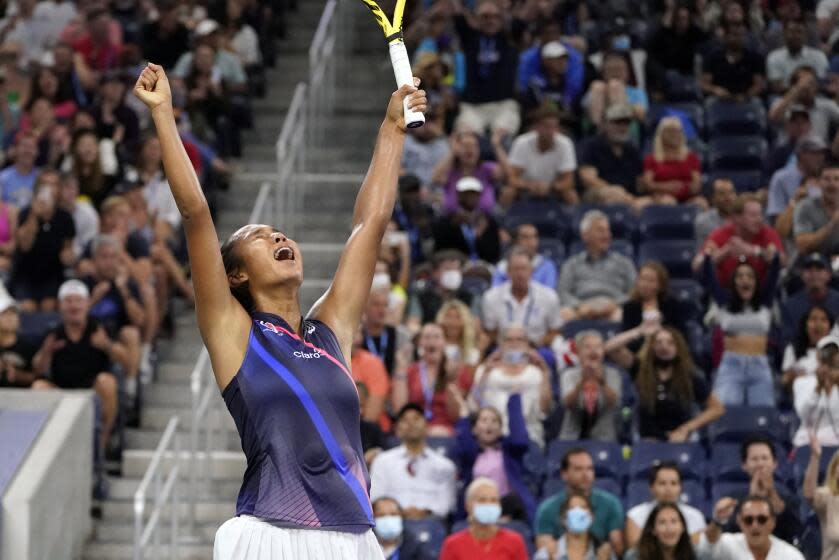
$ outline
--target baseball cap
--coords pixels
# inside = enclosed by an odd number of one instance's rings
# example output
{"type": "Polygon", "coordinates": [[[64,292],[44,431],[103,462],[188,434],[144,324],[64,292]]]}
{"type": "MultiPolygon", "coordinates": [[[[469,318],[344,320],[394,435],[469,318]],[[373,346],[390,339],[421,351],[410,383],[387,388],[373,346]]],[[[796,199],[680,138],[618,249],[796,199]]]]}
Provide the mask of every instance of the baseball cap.
{"type": "Polygon", "coordinates": [[[566,48],[561,42],[557,41],[550,41],[543,46],[541,50],[541,57],[549,59],[558,58],[569,55],[566,48]]]}
{"type": "Polygon", "coordinates": [[[633,119],[634,115],[631,107],[628,104],[622,103],[610,105],[606,110],[605,115],[606,121],[613,121],[633,119]]]}
{"type": "Polygon", "coordinates": [[[0,314],[10,309],[18,310],[18,305],[16,301],[10,295],[3,294],[0,298],[0,314]]]}
{"type": "Polygon", "coordinates": [[[467,176],[460,179],[456,184],[456,192],[482,192],[483,186],[481,182],[476,178],[471,176],[467,176]]]}
{"type": "Polygon", "coordinates": [[[820,339],[817,344],[817,350],[821,350],[828,346],[833,345],[837,346],[839,349],[839,339],[836,335],[830,334],[820,339]]]}
{"type": "Polygon", "coordinates": [[[203,37],[210,34],[214,32],[219,29],[219,24],[215,20],[209,19],[205,19],[198,24],[195,28],[195,37],[203,37]]]}
{"type": "Polygon", "coordinates": [[[405,405],[398,411],[396,415],[395,420],[397,422],[401,419],[403,415],[409,411],[415,411],[424,417],[425,415],[425,410],[419,405],[413,402],[410,402],[405,405]]]}
{"type": "Polygon", "coordinates": [[[824,141],[819,136],[811,135],[803,138],[796,144],[796,153],[805,152],[813,152],[826,151],[828,148],[824,141]]]}
{"type": "Polygon", "coordinates": [[[62,300],[70,296],[81,296],[89,299],[89,291],[86,285],[82,282],[76,279],[72,279],[64,282],[60,287],[58,293],[58,299],[62,300]]]}
{"type": "Polygon", "coordinates": [[[830,270],[830,266],[828,261],[826,257],[820,253],[812,253],[806,257],[802,265],[803,268],[807,268],[817,266],[830,270]]]}

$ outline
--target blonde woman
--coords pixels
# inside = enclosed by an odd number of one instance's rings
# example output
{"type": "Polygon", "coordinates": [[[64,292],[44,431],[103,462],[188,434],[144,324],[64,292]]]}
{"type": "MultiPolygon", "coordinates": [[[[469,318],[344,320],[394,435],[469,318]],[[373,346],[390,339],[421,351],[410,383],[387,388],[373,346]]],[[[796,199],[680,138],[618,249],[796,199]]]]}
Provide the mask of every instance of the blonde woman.
{"type": "Polygon", "coordinates": [[[654,203],[663,204],[670,204],[688,202],[707,207],[707,201],[700,195],[701,183],[701,167],[699,157],[688,148],[681,120],[676,117],[665,117],[658,123],[653,143],[653,152],[645,157],[643,164],[642,186],[652,198],[654,203]]]}
{"type": "Polygon", "coordinates": [[[821,445],[817,437],[811,437],[810,448],[810,457],[803,483],[803,495],[818,515],[821,528],[822,540],[822,560],[829,560],[839,557],[839,451],[835,452],[826,470],[824,485],[817,488],[820,462],[822,450],[821,445]]]}
{"type": "Polygon", "coordinates": [[[480,361],[480,354],[476,342],[475,318],[468,307],[459,300],[449,300],[442,305],[434,321],[443,329],[445,340],[445,352],[448,360],[475,368],[480,361]]]}

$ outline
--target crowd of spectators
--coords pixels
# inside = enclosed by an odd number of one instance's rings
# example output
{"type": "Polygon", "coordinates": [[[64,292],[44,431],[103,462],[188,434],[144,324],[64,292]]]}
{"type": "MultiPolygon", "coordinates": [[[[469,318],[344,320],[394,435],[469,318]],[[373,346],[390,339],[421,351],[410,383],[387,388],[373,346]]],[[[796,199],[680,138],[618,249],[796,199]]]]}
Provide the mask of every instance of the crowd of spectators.
{"type": "Polygon", "coordinates": [[[408,132],[396,211],[382,247],[367,313],[356,344],[370,367],[352,365],[364,395],[364,444],[371,473],[376,529],[387,558],[692,559],[837,558],[836,528],[839,430],[839,326],[839,119],[839,4],[833,0],[560,1],[556,0],[426,0],[411,7],[404,34],[430,102],[426,126],[408,132]]]}

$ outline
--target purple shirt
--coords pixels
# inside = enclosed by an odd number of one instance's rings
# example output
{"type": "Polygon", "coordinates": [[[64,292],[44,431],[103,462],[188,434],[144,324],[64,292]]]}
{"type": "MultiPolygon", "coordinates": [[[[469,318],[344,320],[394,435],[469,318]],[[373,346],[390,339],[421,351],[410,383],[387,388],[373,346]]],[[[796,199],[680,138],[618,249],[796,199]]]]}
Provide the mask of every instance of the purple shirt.
{"type": "MultiPolygon", "coordinates": [[[[473,176],[479,180],[483,186],[479,205],[481,209],[488,212],[493,212],[495,205],[495,189],[493,176],[496,166],[495,162],[482,162],[471,176],[473,176]]],[[[447,212],[452,212],[458,209],[456,184],[464,175],[459,169],[453,169],[449,174],[448,180],[444,187],[444,210],[447,212]]]]}
{"type": "Polygon", "coordinates": [[[480,477],[485,477],[494,481],[498,485],[499,496],[504,496],[510,493],[509,485],[504,465],[502,449],[498,448],[484,450],[477,458],[473,467],[473,479],[480,477]]]}

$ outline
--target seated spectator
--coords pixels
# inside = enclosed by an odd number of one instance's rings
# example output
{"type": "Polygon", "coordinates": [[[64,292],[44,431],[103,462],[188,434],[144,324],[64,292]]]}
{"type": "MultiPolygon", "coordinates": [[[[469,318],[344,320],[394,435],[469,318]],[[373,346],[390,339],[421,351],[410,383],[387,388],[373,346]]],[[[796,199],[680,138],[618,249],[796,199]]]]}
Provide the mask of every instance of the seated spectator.
{"type": "Polygon", "coordinates": [[[737,196],[730,220],[714,230],[709,234],[702,249],[693,260],[693,267],[696,272],[700,272],[706,255],[709,255],[719,284],[725,286],[731,283],[735,269],[744,262],[749,264],[757,273],[758,278],[765,283],[767,276],[767,265],[773,255],[778,254],[782,267],[785,261],[782,242],[776,231],[764,221],[762,204],[756,195],[749,193],[737,196]]]}
{"type": "MultiPolygon", "coordinates": [[[[830,317],[839,317],[839,293],[830,286],[832,271],[829,261],[822,255],[818,253],[812,253],[804,258],[800,268],[800,277],[803,284],[803,289],[791,295],[780,306],[781,316],[782,340],[787,341],[792,340],[801,323],[801,319],[816,305],[822,306],[830,317]]],[[[794,274],[790,270],[790,275],[794,274]]]]}
{"type": "Polygon", "coordinates": [[[50,331],[41,347],[32,359],[33,370],[40,377],[32,385],[33,389],[93,389],[101,402],[101,447],[107,450],[110,436],[118,410],[118,384],[111,368],[112,361],[123,360],[128,353],[120,343],[111,339],[101,324],[89,317],[90,295],[86,286],[78,280],[68,280],[62,284],[58,292],[59,308],[62,323],[50,331]]]}
{"type": "Polygon", "coordinates": [[[38,348],[19,338],[20,320],[17,304],[8,294],[0,294],[0,388],[15,387],[28,388],[37,378],[32,365],[32,360],[38,348]]]}
{"type": "Polygon", "coordinates": [[[450,397],[447,388],[450,383],[455,383],[463,392],[469,389],[470,377],[468,368],[459,367],[459,364],[449,364],[444,353],[445,343],[442,328],[433,322],[423,326],[419,336],[418,347],[419,361],[409,365],[404,363],[394,372],[392,387],[392,410],[399,410],[409,403],[414,404],[423,410],[428,423],[431,435],[453,436],[454,423],[457,418],[457,403],[450,397]]]}
{"type": "MultiPolygon", "coordinates": [[[[660,502],[655,505],[649,513],[637,546],[627,553],[624,560],[655,560],[663,558],[670,558],[682,560],[697,560],[687,520],[681,509],[688,506],[671,502],[660,502]]],[[[706,521],[701,517],[703,529],[706,521]]]]}
{"type": "Polygon", "coordinates": [[[474,177],[465,176],[458,180],[456,186],[458,206],[454,211],[437,219],[433,226],[434,247],[436,251],[453,249],[466,254],[471,262],[482,261],[493,264],[499,260],[501,251],[500,247],[499,226],[493,215],[479,207],[483,186],[480,180],[474,177]]]}
{"type": "Polygon", "coordinates": [[[403,512],[398,502],[392,498],[383,496],[373,501],[372,509],[375,521],[374,532],[381,547],[385,560],[431,560],[419,542],[410,534],[403,531],[403,512]]]}
{"type": "MultiPolygon", "coordinates": [[[[405,248],[403,262],[408,263],[402,267],[400,262],[400,275],[397,282],[391,281],[391,268],[387,261],[381,258],[377,262],[371,289],[387,293],[387,317],[386,322],[391,325],[402,324],[408,297],[404,287],[401,281],[409,276],[410,262],[410,249],[407,235],[394,229],[393,231],[401,236],[400,245],[403,240],[405,248]]],[[[407,280],[404,285],[408,284],[407,280]]]]}
{"type": "Polygon", "coordinates": [[[575,448],[567,451],[561,462],[560,473],[566,487],[557,494],[548,498],[540,504],[537,512],[536,531],[536,549],[545,549],[549,558],[557,558],[558,540],[570,529],[567,525],[567,507],[565,516],[561,516],[560,512],[571,495],[583,495],[588,501],[588,516],[575,513],[574,527],[577,533],[586,532],[599,542],[610,545],[613,553],[619,557],[624,551],[624,512],[619,498],[594,486],[595,473],[593,460],[589,452],[582,448],[575,448]],[[590,523],[581,523],[584,519],[590,523]]]}
{"type": "Polygon", "coordinates": [[[701,250],[711,232],[720,227],[732,217],[735,203],[737,199],[737,192],[732,181],[728,179],[719,178],[714,180],[712,184],[711,207],[697,215],[694,222],[694,235],[697,242],[697,248],[701,250]]]}
{"type": "Polygon", "coordinates": [[[630,136],[630,127],[633,117],[630,106],[623,104],[614,104],[606,109],[604,121],[599,134],[584,139],[580,149],[579,174],[584,192],[583,201],[599,204],[622,204],[633,205],[637,211],[648,201],[638,198],[638,183],[643,171],[641,155],[630,136]]]}
{"type": "Polygon", "coordinates": [[[562,323],[560,312],[560,302],[555,291],[536,282],[532,279],[533,269],[530,254],[521,249],[514,249],[507,260],[510,280],[486,291],[483,296],[482,307],[483,327],[493,340],[500,330],[516,325],[523,327],[529,340],[537,347],[549,346],[558,333],[562,323]]]}
{"type": "Polygon", "coordinates": [[[506,206],[518,199],[545,198],[557,198],[565,204],[573,205],[579,202],[574,175],[577,165],[573,142],[566,136],[560,132],[560,113],[548,105],[537,110],[529,117],[533,129],[517,137],[513,142],[509,156],[509,164],[510,178],[502,196],[501,205],[506,206]]]}
{"type": "Polygon", "coordinates": [[[362,413],[363,419],[372,422],[381,422],[383,429],[389,429],[390,425],[389,419],[385,418],[385,405],[390,392],[390,381],[387,372],[381,359],[373,353],[363,348],[364,341],[360,327],[356,333],[351,353],[351,370],[353,379],[357,382],[363,383],[368,391],[368,397],[362,413]]]}
{"type": "Polygon", "coordinates": [[[693,76],[695,71],[694,62],[701,45],[707,41],[709,35],[697,23],[696,18],[692,11],[692,6],[686,3],[679,3],[666,10],[661,20],[650,37],[646,50],[648,55],[646,69],[648,86],[652,94],[659,98],[663,97],[670,72],[683,76],[693,76]]]}
{"type": "MultiPolygon", "coordinates": [[[[423,88],[426,92],[429,110],[426,111],[426,127],[430,120],[437,125],[441,136],[443,130],[451,124],[454,113],[457,109],[457,98],[455,90],[447,79],[451,61],[434,52],[427,51],[423,52],[416,51],[416,62],[414,66],[414,75],[420,78],[423,88]]],[[[431,165],[429,171],[435,166],[431,165]]]]}
{"type": "Polygon", "coordinates": [[[504,433],[510,433],[509,419],[506,413],[508,400],[515,394],[520,395],[522,412],[530,439],[541,447],[545,444],[543,422],[553,406],[549,367],[537,352],[529,347],[525,329],[519,326],[510,326],[503,328],[498,340],[498,349],[479,366],[475,374],[469,399],[474,410],[485,407],[493,407],[501,413],[504,433]]]}
{"type": "MultiPolygon", "coordinates": [[[[422,240],[431,236],[431,227],[434,217],[434,210],[423,198],[421,181],[414,175],[404,175],[399,179],[398,190],[398,198],[394,208],[393,221],[398,225],[398,229],[408,236],[410,247],[410,262],[416,264],[426,260],[422,240]]],[[[402,285],[404,289],[408,287],[407,282],[402,285]]]]}
{"type": "Polygon", "coordinates": [[[482,136],[489,127],[494,137],[499,140],[517,133],[520,125],[519,106],[515,99],[515,83],[518,58],[518,50],[507,35],[501,5],[495,0],[485,0],[477,5],[473,14],[462,6],[460,0],[453,3],[455,28],[460,39],[466,62],[466,77],[465,88],[461,96],[460,112],[455,129],[468,129],[482,136]]]}
{"type": "Polygon", "coordinates": [[[792,238],[793,224],[795,209],[799,202],[809,197],[817,197],[821,195],[819,179],[824,163],[827,149],[824,143],[816,137],[810,136],[800,140],[796,146],[796,153],[795,164],[788,165],[775,172],[770,179],[766,215],[768,220],[773,223],[780,236],[785,239],[792,238]]]}
{"type": "MultiPolygon", "coordinates": [[[[771,106],[768,116],[771,123],[782,124],[788,110],[796,106],[800,106],[809,113],[811,129],[810,134],[816,137],[826,144],[831,143],[830,132],[839,122],[839,105],[833,100],[819,94],[819,79],[812,67],[803,66],[796,69],[792,75],[790,88],[783,96],[776,99],[771,106]]],[[[839,136],[834,136],[833,141],[833,149],[834,155],[839,155],[839,136]]],[[[786,140],[782,134],[780,140],[786,140]]]]}
{"type": "Polygon", "coordinates": [[[835,255],[839,254],[839,228],[836,227],[839,222],[839,178],[839,160],[829,160],[822,169],[819,181],[821,192],[821,197],[806,197],[797,204],[794,213],[794,223],[793,230],[796,248],[802,256],[816,251],[831,259],[835,255]]]}
{"type": "Polygon", "coordinates": [[[9,204],[19,210],[28,206],[31,202],[34,187],[41,170],[34,165],[38,153],[37,138],[32,134],[21,134],[17,138],[9,153],[13,158],[13,164],[0,171],[0,194],[4,205],[9,204]]]}
{"type": "Polygon", "coordinates": [[[791,83],[791,79],[796,69],[803,66],[811,67],[819,79],[824,78],[829,64],[825,54],[818,49],[805,45],[807,27],[805,21],[800,18],[791,18],[784,23],[784,46],[770,52],[766,60],[766,71],[771,93],[782,94],[791,83]]]}
{"type": "Polygon", "coordinates": [[[406,138],[401,161],[402,173],[416,176],[424,187],[431,187],[435,168],[449,156],[451,148],[450,141],[446,138],[441,120],[442,115],[436,107],[425,112],[426,122],[423,126],[409,129],[406,138]]]}
{"type": "Polygon", "coordinates": [[[427,422],[423,407],[414,403],[409,403],[400,409],[396,417],[396,434],[403,443],[397,447],[380,453],[373,462],[370,469],[371,483],[371,497],[373,501],[384,496],[392,497],[401,505],[403,517],[407,519],[422,519],[432,516],[442,519],[454,511],[455,503],[456,467],[450,460],[427,446],[427,422]]]}
{"type": "Polygon", "coordinates": [[[528,556],[525,544],[521,536],[517,532],[503,528],[498,525],[502,509],[498,485],[490,478],[478,477],[471,482],[465,491],[465,504],[468,515],[468,527],[449,536],[445,539],[440,555],[440,560],[471,560],[475,558],[490,560],[527,560],[528,556]]]}
{"type": "Polygon", "coordinates": [[[598,331],[588,330],[579,333],[575,338],[579,365],[563,371],[560,377],[560,396],[564,411],[559,439],[565,440],[588,439],[615,442],[617,438],[617,420],[621,404],[622,380],[620,373],[614,368],[604,363],[604,340],[598,331]]]}
{"type": "Polygon", "coordinates": [[[834,336],[826,336],[817,342],[816,351],[818,364],[814,375],[804,375],[796,379],[793,385],[795,408],[800,423],[793,439],[794,447],[804,446],[816,439],[821,446],[839,446],[839,435],[832,419],[839,416],[839,339],[834,336]]]}
{"type": "Polygon", "coordinates": [[[256,81],[262,66],[262,54],[256,30],[249,23],[246,4],[241,0],[231,0],[226,3],[224,17],[220,18],[223,30],[222,34],[223,40],[227,42],[227,48],[238,57],[245,70],[251,85],[256,81]]]}
{"type": "Polygon", "coordinates": [[[111,139],[117,147],[117,153],[126,156],[133,156],[139,146],[140,134],[139,120],[136,112],[125,104],[125,96],[127,88],[124,75],[116,72],[105,73],[100,82],[100,94],[98,103],[91,109],[96,122],[97,135],[101,138],[111,139]]]}
{"type": "Polygon", "coordinates": [[[643,543],[643,537],[649,520],[651,516],[655,519],[658,507],[663,504],[669,504],[678,510],[682,525],[682,530],[689,540],[694,535],[698,536],[705,529],[706,525],[704,514],[699,510],[681,501],[682,487],[682,480],[681,473],[676,463],[669,461],[658,463],[650,472],[649,479],[649,486],[652,500],[640,504],[632,508],[627,512],[626,525],[626,547],[631,548],[638,546],[639,553],[645,552],[642,545],[649,546],[649,543],[643,543]]]}
{"type": "Polygon", "coordinates": [[[654,333],[640,353],[640,362],[635,380],[640,399],[639,416],[639,430],[641,438],[681,443],[696,440],[699,430],[723,416],[725,410],[719,399],[709,388],[702,373],[696,369],[685,341],[681,334],[673,328],[665,327],[654,333]]]}
{"type": "Polygon", "coordinates": [[[418,332],[421,325],[433,321],[443,304],[447,301],[456,299],[462,302],[474,310],[480,304],[477,297],[474,302],[472,294],[461,288],[463,262],[462,255],[455,251],[443,251],[434,255],[434,267],[431,278],[422,286],[418,286],[411,295],[409,305],[407,326],[412,333],[418,332]]]}
{"type": "Polygon", "coordinates": [[[764,165],[764,181],[771,178],[774,173],[787,166],[795,167],[796,159],[795,151],[798,143],[801,139],[811,135],[812,127],[809,110],[802,105],[796,103],[789,106],[783,118],[784,125],[779,137],[771,147],[764,165]]]}
{"type": "MultiPolygon", "coordinates": [[[[451,144],[451,149],[447,157],[441,160],[434,169],[432,176],[432,183],[443,188],[443,210],[448,212],[455,211],[458,207],[458,193],[456,187],[457,183],[464,177],[472,177],[478,179],[483,186],[480,199],[480,208],[488,213],[495,210],[497,185],[503,181],[505,176],[504,166],[496,162],[482,161],[479,136],[473,132],[467,130],[455,132],[452,137],[451,144]]],[[[500,143],[495,143],[494,147],[497,159],[501,155],[500,161],[504,162],[503,148],[500,143]]]]}
{"type": "Polygon", "coordinates": [[[621,320],[622,311],[621,306],[626,299],[635,281],[636,275],[635,265],[631,260],[610,248],[612,239],[608,216],[599,210],[590,210],[584,215],[580,223],[580,236],[585,247],[584,251],[569,258],[562,267],[557,290],[563,307],[561,312],[564,321],[579,319],[608,319],[614,321],[621,320]]]}
{"type": "Polygon", "coordinates": [[[744,262],[736,266],[728,291],[722,288],[713,269],[711,256],[707,254],[704,263],[704,280],[711,289],[712,296],[717,305],[710,320],[722,331],[724,351],[716,375],[714,391],[725,406],[775,406],[775,401],[772,371],[766,355],[772,316],[771,308],[780,265],[778,253],[771,247],[764,258],[771,261],[767,281],[762,287],[757,272],[751,264],[744,262]]]}
{"type": "Polygon", "coordinates": [[[179,7],[178,2],[171,0],[157,0],[156,5],[158,16],[156,20],[146,22],[142,28],[140,44],[142,48],[144,59],[160,64],[167,72],[171,71],[181,56],[189,51],[189,31],[179,19],[179,7]]]}
{"type": "Polygon", "coordinates": [[[100,232],[100,216],[89,200],[80,197],[77,179],[72,174],[66,173],[59,178],[59,207],[72,216],[76,233],[73,243],[73,252],[76,260],[80,260],[93,238],[100,232]]]}
{"type": "Polygon", "coordinates": [[[649,104],[646,92],[632,83],[631,67],[628,55],[618,51],[608,51],[603,54],[600,71],[600,78],[592,81],[582,103],[586,109],[590,121],[598,128],[602,125],[606,110],[613,105],[627,105],[631,107],[634,119],[643,122],[646,117],[649,104]]]}
{"type": "Polygon", "coordinates": [[[442,328],[446,344],[445,351],[447,361],[463,364],[472,368],[477,366],[481,358],[481,353],[477,345],[477,339],[476,326],[477,320],[466,305],[457,300],[448,300],[441,308],[437,315],[435,322],[442,328]]]}
{"type": "Polygon", "coordinates": [[[373,460],[381,451],[387,447],[387,438],[377,421],[369,421],[364,418],[364,414],[368,407],[369,391],[363,382],[357,381],[355,382],[359,397],[360,412],[362,416],[360,424],[360,432],[365,461],[369,467],[373,460]]]}
{"type": "Polygon", "coordinates": [[[727,19],[723,21],[723,47],[715,50],[711,55],[704,58],[701,84],[704,94],[725,100],[744,101],[761,96],[766,86],[764,71],[764,58],[746,46],[747,33],[745,21],[739,17],[738,19],[727,19]]]}
{"type": "Polygon", "coordinates": [[[388,374],[392,375],[394,369],[395,359],[398,344],[396,328],[388,323],[389,293],[386,288],[374,287],[369,295],[365,312],[362,322],[362,346],[382,361],[388,374]]]}
{"type": "Polygon", "coordinates": [[[74,133],[71,148],[71,153],[62,166],[62,170],[66,169],[74,174],[78,181],[81,195],[88,197],[97,208],[108,195],[113,194],[113,190],[119,179],[116,159],[105,159],[100,156],[99,139],[95,131],[91,129],[80,129],[74,133]]]}
{"type": "Polygon", "coordinates": [[[655,204],[668,204],[690,202],[706,208],[707,204],[701,194],[701,166],[699,158],[687,145],[681,120],[676,117],[664,117],[659,121],[653,141],[653,152],[644,157],[643,166],[644,171],[641,180],[645,191],[655,204]]]}
{"type": "Polygon", "coordinates": [[[96,72],[104,72],[115,69],[119,66],[123,48],[122,44],[114,41],[109,30],[112,20],[108,9],[103,7],[94,7],[87,12],[85,20],[85,28],[81,33],[72,43],[73,50],[80,54],[89,68],[96,72]]]}
{"type": "MultiPolygon", "coordinates": [[[[523,111],[527,113],[546,103],[551,103],[568,113],[575,107],[583,92],[583,57],[577,50],[555,38],[532,47],[533,53],[523,52],[520,58],[519,76],[520,96],[523,111]]],[[[554,22],[546,22],[546,27],[554,22]]]]}
{"type": "Polygon", "coordinates": [[[98,74],[92,70],[81,56],[77,56],[70,44],[62,40],[53,48],[53,63],[52,67],[58,77],[59,87],[57,98],[58,102],[71,101],[78,107],[88,106],[92,100],[88,93],[97,86],[98,74]]]}
{"type": "MultiPolygon", "coordinates": [[[[553,261],[542,256],[539,252],[540,236],[538,230],[533,224],[523,223],[515,227],[512,233],[512,247],[510,254],[517,249],[521,249],[531,256],[532,273],[531,277],[533,281],[554,290],[557,284],[557,267],[553,261]]],[[[497,286],[508,281],[509,258],[504,258],[497,264],[493,277],[493,286],[497,286]]]]}
{"type": "Polygon", "coordinates": [[[757,560],[761,559],[772,560],[804,560],[804,556],[796,548],[771,533],[781,525],[781,520],[774,510],[771,501],[762,496],[747,496],[741,504],[740,511],[736,516],[732,513],[737,503],[729,498],[722,499],[714,506],[713,523],[709,524],[698,546],[699,556],[722,560],[757,560]],[[736,521],[736,526],[723,534],[723,526],[733,526],[729,520],[733,517],[736,521]],[[734,533],[738,528],[740,532],[734,533]]]}
{"type": "MultiPolygon", "coordinates": [[[[610,543],[599,540],[593,533],[594,512],[590,498],[585,493],[572,492],[568,493],[559,510],[559,523],[565,531],[556,543],[556,559],[569,559],[575,557],[589,559],[615,559],[610,543]]],[[[549,555],[548,548],[542,546],[534,557],[535,560],[544,560],[555,557],[549,555]]]]}
{"type": "Polygon", "coordinates": [[[817,344],[830,333],[833,316],[823,307],[817,304],[811,307],[799,320],[797,333],[786,346],[781,367],[782,374],[781,385],[786,392],[792,393],[796,381],[802,377],[811,377],[815,378],[818,366],[817,344]]]}
{"type": "Polygon", "coordinates": [[[822,541],[822,560],[828,560],[834,558],[839,552],[839,541],[836,536],[837,517],[836,512],[837,496],[839,496],[839,452],[834,452],[826,470],[825,479],[822,486],[818,486],[818,481],[822,446],[817,438],[813,438],[810,445],[810,456],[804,478],[802,491],[804,497],[816,513],[821,527],[822,541]]]}
{"type": "Polygon", "coordinates": [[[75,230],[72,217],[64,210],[57,206],[58,184],[53,182],[53,177],[43,176],[36,185],[31,206],[23,209],[18,218],[12,274],[8,289],[13,297],[18,300],[22,311],[54,311],[56,307],[56,295],[64,277],[64,268],[72,265],[75,261],[72,246],[75,230]]]}
{"type": "MultiPolygon", "coordinates": [[[[223,81],[230,87],[232,92],[241,93],[247,91],[247,77],[242,64],[238,57],[225,48],[223,48],[224,38],[217,22],[209,19],[204,19],[194,28],[194,36],[195,46],[202,44],[208,45],[213,51],[215,57],[211,67],[216,69],[223,81]]],[[[183,53],[177,61],[171,74],[172,78],[179,80],[186,80],[192,70],[195,54],[195,50],[183,53]]]]}
{"type": "MultiPolygon", "coordinates": [[[[737,527],[734,520],[746,514],[752,497],[757,497],[770,505],[773,519],[778,522],[769,527],[768,532],[788,543],[792,542],[801,531],[802,525],[799,515],[800,505],[798,496],[790,493],[775,481],[775,474],[778,466],[775,447],[771,439],[762,436],[754,436],[743,443],[741,447],[742,468],[750,479],[749,488],[730,496],[735,502],[735,513],[730,521],[725,519],[725,515],[717,515],[715,507],[714,523],[709,524],[709,528],[717,526],[728,532],[735,532],[737,527]]],[[[741,558],[740,555],[731,558],[741,558]]],[[[778,558],[788,558],[786,555],[778,558]]]]}

